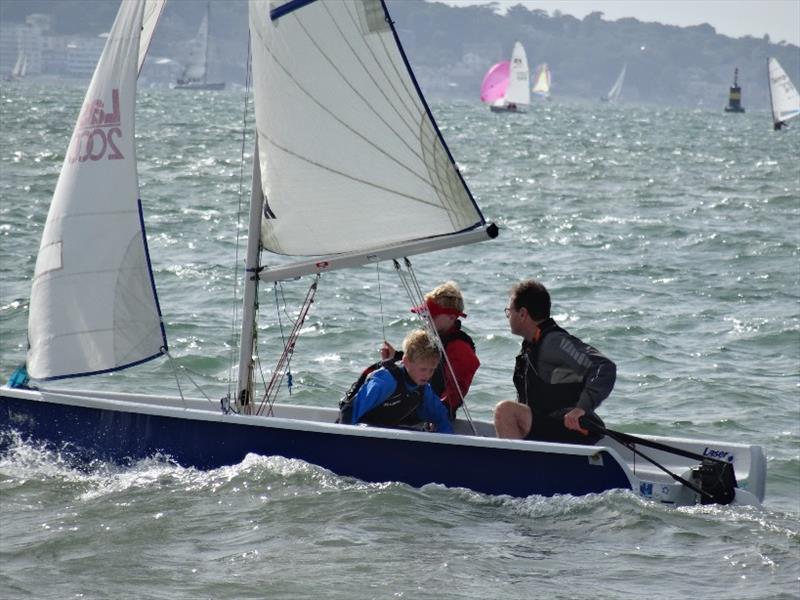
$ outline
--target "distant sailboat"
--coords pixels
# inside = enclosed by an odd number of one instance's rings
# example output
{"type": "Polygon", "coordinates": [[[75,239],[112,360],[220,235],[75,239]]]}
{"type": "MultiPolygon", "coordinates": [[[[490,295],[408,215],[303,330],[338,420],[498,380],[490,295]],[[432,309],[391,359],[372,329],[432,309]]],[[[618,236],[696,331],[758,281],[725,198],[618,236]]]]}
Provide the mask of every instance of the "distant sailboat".
{"type": "Polygon", "coordinates": [[[516,42],[513,49],[511,60],[498,63],[492,66],[486,74],[481,86],[481,101],[490,105],[490,109],[494,112],[524,112],[530,103],[529,80],[529,69],[525,51],[521,43],[516,42]]]}
{"type": "Polygon", "coordinates": [[[7,81],[12,81],[25,78],[27,73],[27,55],[20,49],[18,53],[17,59],[11,73],[4,78],[7,81]]]}
{"type": "Polygon", "coordinates": [[[738,84],[738,68],[735,68],[734,73],[734,82],[729,91],[729,105],[724,108],[725,112],[744,113],[745,109],[741,104],[741,88],[738,84]]]}
{"type": "Polygon", "coordinates": [[[550,100],[551,76],[550,70],[546,62],[538,66],[534,79],[534,84],[532,90],[533,94],[547,100],[550,100]]]}
{"type": "Polygon", "coordinates": [[[627,64],[624,64],[618,77],[610,90],[606,96],[601,97],[601,101],[605,102],[614,103],[617,101],[621,93],[622,88],[626,72],[627,64]]]}
{"type": "Polygon", "coordinates": [[[768,71],[770,98],[774,130],[779,130],[791,119],[800,115],[800,95],[784,70],[775,58],[768,58],[768,71]]]}
{"type": "Polygon", "coordinates": [[[189,61],[173,89],[198,90],[221,90],[225,88],[225,82],[207,82],[208,66],[208,41],[210,10],[210,1],[208,4],[193,44],[189,61]]]}

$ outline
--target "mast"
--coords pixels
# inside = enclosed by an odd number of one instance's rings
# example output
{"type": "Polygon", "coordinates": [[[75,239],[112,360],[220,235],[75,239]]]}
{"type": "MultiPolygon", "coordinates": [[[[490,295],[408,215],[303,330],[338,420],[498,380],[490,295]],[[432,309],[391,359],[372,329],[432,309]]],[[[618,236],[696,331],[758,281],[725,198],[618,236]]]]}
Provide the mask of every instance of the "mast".
{"type": "Polygon", "coordinates": [[[240,341],[239,374],[235,405],[238,410],[248,412],[252,401],[252,390],[254,361],[255,329],[255,317],[257,305],[257,294],[259,277],[261,241],[260,241],[263,194],[261,183],[260,160],[258,149],[258,142],[256,137],[253,165],[247,248],[245,267],[245,278],[243,305],[242,326],[240,341]]]}
{"type": "Polygon", "coordinates": [[[207,82],[208,59],[209,47],[210,17],[210,7],[211,3],[210,0],[207,2],[206,19],[205,43],[204,54],[204,58],[203,83],[207,82]]]}

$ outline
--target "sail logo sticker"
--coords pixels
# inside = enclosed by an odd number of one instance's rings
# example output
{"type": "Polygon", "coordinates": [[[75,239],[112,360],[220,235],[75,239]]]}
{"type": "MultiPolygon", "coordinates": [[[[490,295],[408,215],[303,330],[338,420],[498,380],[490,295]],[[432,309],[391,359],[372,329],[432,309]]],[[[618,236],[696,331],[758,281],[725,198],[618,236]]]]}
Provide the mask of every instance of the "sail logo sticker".
{"type": "Polygon", "coordinates": [[[111,94],[111,112],[106,112],[106,107],[103,99],[97,99],[87,105],[79,118],[67,158],[70,163],[90,161],[125,159],[117,146],[117,142],[122,138],[121,119],[118,88],[113,88],[111,94]]]}

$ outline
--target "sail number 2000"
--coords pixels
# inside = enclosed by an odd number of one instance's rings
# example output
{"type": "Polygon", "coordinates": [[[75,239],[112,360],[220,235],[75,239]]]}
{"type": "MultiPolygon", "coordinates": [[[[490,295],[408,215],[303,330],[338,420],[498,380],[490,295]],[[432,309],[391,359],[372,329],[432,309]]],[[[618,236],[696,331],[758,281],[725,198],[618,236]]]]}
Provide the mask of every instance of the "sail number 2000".
{"type": "Polygon", "coordinates": [[[85,129],[78,134],[69,156],[69,162],[74,163],[75,161],[84,162],[87,160],[96,161],[106,158],[109,160],[123,159],[124,157],[115,143],[115,139],[119,140],[122,135],[120,127],[112,127],[106,130],[100,127],[91,129],[85,129]]]}

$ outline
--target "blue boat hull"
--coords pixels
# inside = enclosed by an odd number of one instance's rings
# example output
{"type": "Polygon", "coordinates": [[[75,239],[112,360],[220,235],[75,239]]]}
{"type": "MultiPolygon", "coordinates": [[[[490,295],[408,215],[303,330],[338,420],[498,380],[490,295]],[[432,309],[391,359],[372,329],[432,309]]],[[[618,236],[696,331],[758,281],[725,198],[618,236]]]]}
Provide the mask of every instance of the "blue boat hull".
{"type": "Polygon", "coordinates": [[[391,436],[359,435],[358,428],[335,426],[323,432],[238,423],[233,420],[213,421],[71,405],[40,400],[34,401],[3,395],[0,399],[0,427],[4,432],[17,431],[26,439],[42,442],[76,460],[83,461],[98,459],[122,463],[164,454],[183,466],[207,469],[240,463],[248,453],[298,459],[326,468],[341,476],[350,476],[369,482],[399,481],[417,487],[432,483],[467,488],[487,494],[516,496],[597,493],[616,488],[631,489],[630,480],[618,461],[602,448],[592,456],[491,447],[456,442],[456,438],[469,441],[470,437],[416,434],[413,439],[401,439],[391,436]],[[446,443],[436,441],[446,437],[451,439],[446,443]]]}

